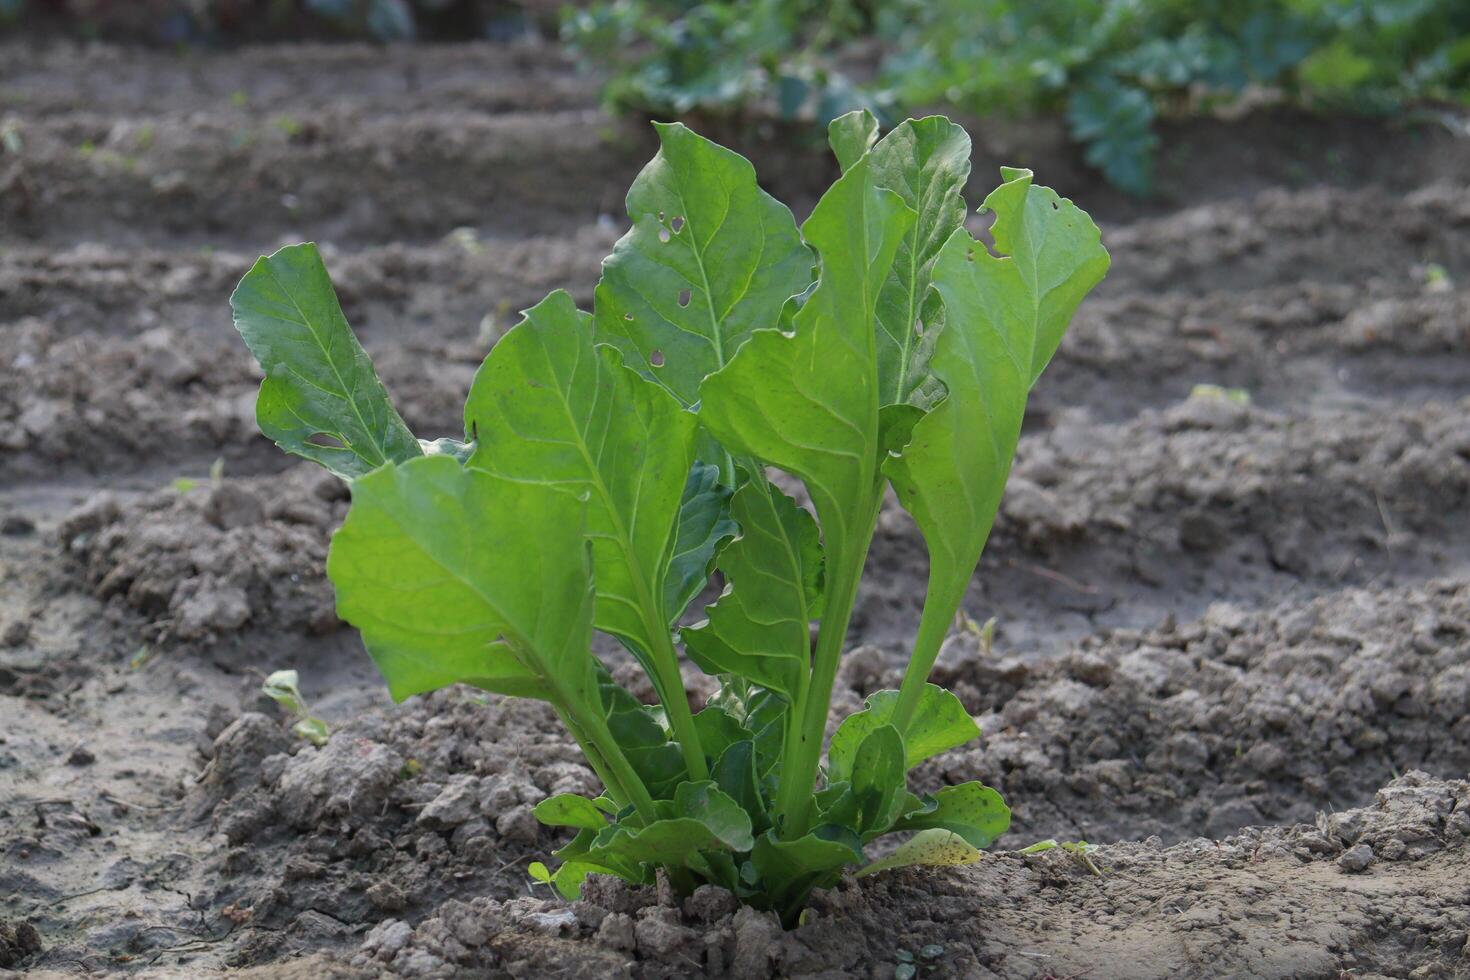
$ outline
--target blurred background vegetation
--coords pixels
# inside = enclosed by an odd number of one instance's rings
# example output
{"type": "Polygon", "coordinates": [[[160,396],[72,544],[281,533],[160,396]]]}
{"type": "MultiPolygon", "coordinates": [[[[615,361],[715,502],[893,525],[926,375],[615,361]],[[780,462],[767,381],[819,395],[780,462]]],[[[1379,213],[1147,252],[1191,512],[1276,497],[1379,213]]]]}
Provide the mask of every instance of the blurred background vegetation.
{"type": "Polygon", "coordinates": [[[823,126],[842,112],[865,106],[890,123],[924,109],[956,110],[970,115],[1060,116],[1088,162],[1124,191],[1145,195],[1151,187],[1159,120],[1282,104],[1334,113],[1438,112],[1470,106],[1470,0],[746,0],[597,0],[561,9],[553,0],[244,0],[0,0],[0,29],[163,44],[208,45],[301,38],[365,38],[383,42],[478,38],[559,40],[587,67],[604,73],[606,103],[616,111],[660,116],[723,117],[734,123],[773,119],[823,126]]]}

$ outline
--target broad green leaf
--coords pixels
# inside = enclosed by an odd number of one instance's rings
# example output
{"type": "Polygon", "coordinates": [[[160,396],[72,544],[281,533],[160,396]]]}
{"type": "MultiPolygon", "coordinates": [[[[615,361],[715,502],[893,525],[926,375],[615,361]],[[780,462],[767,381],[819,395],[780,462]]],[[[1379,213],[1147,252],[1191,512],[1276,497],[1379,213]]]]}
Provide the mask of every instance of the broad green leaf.
{"type": "Polygon", "coordinates": [[[891,725],[882,725],[870,732],[859,746],[851,769],[851,789],[858,808],[858,824],[853,830],[867,832],[887,828],[897,819],[903,799],[906,771],[904,743],[896,728],[891,725]]]}
{"type": "Polygon", "coordinates": [[[710,674],[734,673],[793,700],[810,656],[810,622],[815,616],[821,589],[822,556],[818,529],[811,516],[787,496],[761,479],[746,482],[733,496],[732,513],[741,535],[725,549],[717,564],[727,580],[725,592],[707,611],[708,620],[681,631],[689,658],[710,674]]]}
{"type": "Polygon", "coordinates": [[[708,706],[694,716],[694,725],[700,736],[701,747],[712,761],[725,751],[728,746],[737,742],[750,739],[752,733],[740,724],[738,720],[718,706],[708,706]]]}
{"type": "MultiPolygon", "coordinates": [[[[912,722],[903,733],[906,769],[910,769],[927,759],[979,737],[980,729],[953,693],[931,684],[926,684],[912,722]]],[[[845,718],[831,739],[828,755],[828,778],[831,783],[852,778],[854,760],[865,739],[873,732],[890,723],[899,692],[888,690],[873,693],[865,701],[865,709],[845,718]]]]}
{"type": "Polygon", "coordinates": [[[768,823],[756,768],[756,753],[754,741],[750,739],[730,743],[719,757],[712,769],[712,775],[719,788],[744,809],[750,816],[753,830],[763,830],[768,823]]]}
{"type": "Polygon", "coordinates": [[[577,860],[592,862],[629,862],[677,867],[687,863],[702,850],[749,851],[755,844],[748,814],[710,781],[681,784],[673,802],[675,816],[636,828],[612,827],[601,833],[577,860]]]}
{"type": "Polygon", "coordinates": [[[257,421],[263,433],[288,452],[316,461],[344,478],[357,478],[388,462],[402,462],[422,454],[419,445],[391,403],[366,354],[349,327],[315,244],[289,245],[257,261],[230,297],[235,326],[266,374],[257,399],[257,421]]]}
{"type": "MultiPolygon", "coordinates": [[[[559,290],[525,313],[525,319],[495,345],[477,374],[466,403],[466,431],[478,445],[467,466],[527,484],[563,489],[586,497],[587,532],[592,541],[597,598],[596,627],[623,638],[646,659],[659,646],[652,631],[662,630],[663,584],[690,466],[695,420],[666,393],[622,365],[615,349],[593,346],[590,318],[576,308],[570,296],[559,290]]],[[[662,677],[650,666],[657,685],[662,677]]]]}
{"type": "Polygon", "coordinates": [[[465,469],[447,456],[429,456],[382,468],[354,481],[349,516],[332,541],[326,569],[337,591],[339,616],[357,627],[397,700],[460,681],[519,696],[552,698],[560,703],[591,703],[594,687],[590,639],[590,569],[583,534],[583,506],[575,497],[465,469]]]}
{"type": "Polygon", "coordinates": [[[754,845],[751,818],[736,800],[724,792],[712,781],[682,783],[675,797],[675,810],[680,816],[698,820],[728,849],[739,852],[749,851],[754,845]]]}
{"type": "Polygon", "coordinates": [[[958,609],[992,527],[1012,463],[1030,388],[1052,357],[1076,307],[1107,270],[1110,260],[1088,215],[1049,189],[1033,186],[1030,171],[1005,170],[1006,181],[986,199],[985,207],[997,213],[991,232],[1002,257],[993,255],[961,228],[951,235],[934,266],[934,286],[946,309],[946,322],[930,367],[948,391],[945,399],[914,425],[908,447],[883,465],[900,499],[920,529],[930,554],[930,578],[913,661],[926,677],[948,625],[958,609]]]}
{"type": "Polygon", "coordinates": [[[674,543],[664,587],[664,603],[666,622],[673,624],[706,585],[717,554],[740,530],[730,512],[731,490],[719,483],[719,467],[696,462],[690,472],[680,504],[674,543]]]}
{"type": "Polygon", "coordinates": [[[874,327],[877,299],[900,243],[915,219],[898,194],[878,188],[866,157],[850,169],[822,196],[802,232],[822,258],[818,285],[793,318],[794,335],[775,330],[756,331],[726,367],[704,381],[699,418],[729,450],[781,468],[802,478],[812,498],[823,532],[829,568],[848,568],[866,549],[878,443],[878,406],[874,327]]]}
{"type": "Polygon", "coordinates": [[[785,301],[810,283],[812,261],[788,208],[759,188],[753,166],[743,157],[676,124],[655,124],[662,148],[631,185],[626,206],[634,225],[605,260],[594,303],[598,338],[622,349],[628,365],[668,388],[686,407],[696,403],[703,378],[725,366],[753,331],[774,326],[785,301]]]}
{"type": "Polygon", "coordinates": [[[888,855],[863,867],[856,873],[856,877],[863,877],[887,870],[912,866],[954,866],[974,863],[982,857],[982,852],[972,846],[960,836],[946,829],[931,829],[922,831],[888,855]]]}
{"type": "Polygon", "coordinates": [[[614,681],[603,665],[599,661],[593,666],[609,731],[655,800],[671,798],[676,788],[688,775],[679,743],[670,740],[668,733],[650,709],[614,681]]]}
{"type": "Polygon", "coordinates": [[[1011,817],[1009,809],[997,791],[978,782],[969,782],[964,784],[943,787],[932,796],[934,806],[902,818],[892,827],[894,831],[920,830],[938,828],[955,833],[977,848],[985,848],[1009,829],[1011,817]]]}
{"type": "Polygon", "coordinates": [[[828,141],[841,170],[845,172],[869,151],[878,138],[879,126],[876,118],[868,109],[851,111],[834,119],[828,125],[828,141]]]}
{"type": "MultiPolygon", "coordinates": [[[[928,361],[935,338],[942,334],[943,306],[930,291],[931,271],[943,245],[964,222],[966,207],[961,195],[970,173],[971,140],[964,130],[940,115],[902,122],[872,148],[870,159],[876,185],[897,192],[918,216],[899,248],[878,303],[877,350],[881,405],[902,404],[911,400],[928,378],[928,361]]],[[[937,393],[931,386],[920,391],[924,407],[937,393]]]]}
{"type": "Polygon", "coordinates": [[[834,885],[843,867],[863,861],[862,853],[847,843],[826,839],[814,833],[789,841],[779,840],[773,830],[757,838],[751,857],[752,863],[759,875],[760,884],[774,907],[782,912],[801,905],[813,888],[834,885]]]}
{"type": "Polygon", "coordinates": [[[533,813],[542,824],[549,826],[564,826],[599,831],[608,825],[606,817],[591,800],[574,794],[564,793],[544,799],[533,808],[533,813]]]}

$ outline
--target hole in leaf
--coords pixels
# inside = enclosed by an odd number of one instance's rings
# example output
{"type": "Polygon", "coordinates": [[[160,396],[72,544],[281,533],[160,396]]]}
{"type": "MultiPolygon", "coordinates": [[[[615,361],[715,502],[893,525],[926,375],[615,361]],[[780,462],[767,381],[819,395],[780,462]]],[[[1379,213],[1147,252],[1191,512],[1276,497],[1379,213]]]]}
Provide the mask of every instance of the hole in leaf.
{"type": "Polygon", "coordinates": [[[661,227],[659,231],[659,240],[664,243],[670,242],[671,234],[667,227],[661,227]]]}
{"type": "Polygon", "coordinates": [[[916,318],[914,325],[914,331],[916,336],[921,337],[923,336],[924,328],[923,322],[921,318],[916,318]]]}
{"type": "Polygon", "coordinates": [[[649,356],[649,363],[654,367],[662,367],[666,361],[662,350],[654,349],[649,356]]]}
{"type": "Polygon", "coordinates": [[[625,313],[623,319],[626,321],[631,321],[634,319],[634,315],[630,312],[629,313],[625,313]]]}
{"type": "Polygon", "coordinates": [[[348,447],[339,439],[329,434],[321,432],[316,432],[309,436],[307,440],[307,444],[325,448],[344,449],[348,447]]]}
{"type": "Polygon", "coordinates": [[[687,307],[691,300],[691,290],[688,288],[681,290],[678,296],[678,305],[682,308],[687,307]]]}
{"type": "Polygon", "coordinates": [[[683,216],[675,216],[672,221],[672,231],[677,234],[682,231],[685,223],[685,220],[683,216]]]}
{"type": "Polygon", "coordinates": [[[665,212],[661,210],[657,212],[657,220],[662,223],[665,219],[665,212]]]}
{"type": "Polygon", "coordinates": [[[966,255],[967,261],[974,262],[974,250],[967,250],[966,255]]]}
{"type": "Polygon", "coordinates": [[[1059,203],[1054,200],[1051,204],[1053,210],[1059,210],[1059,203]]]}

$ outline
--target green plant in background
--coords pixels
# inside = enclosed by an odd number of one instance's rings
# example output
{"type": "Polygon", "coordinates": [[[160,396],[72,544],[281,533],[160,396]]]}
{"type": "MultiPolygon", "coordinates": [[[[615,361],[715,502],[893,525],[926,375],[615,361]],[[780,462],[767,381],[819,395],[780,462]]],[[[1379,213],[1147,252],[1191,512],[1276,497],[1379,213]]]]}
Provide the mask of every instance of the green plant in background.
{"type": "Polygon", "coordinates": [[[784,118],[811,117],[820,125],[852,107],[882,109],[947,104],[975,113],[1060,114],[1089,161],[1124,190],[1142,194],[1151,189],[1158,117],[1202,111],[1255,90],[1272,90],[1299,103],[1353,111],[1386,111],[1413,101],[1465,101],[1470,95],[1470,5],[1456,0],[892,0],[874,5],[817,5],[804,0],[764,0],[748,11],[743,4],[610,0],[567,15],[563,36],[588,60],[611,72],[607,96],[616,107],[653,113],[766,111],[784,118]]]}
{"type": "Polygon", "coordinates": [[[906,121],[879,141],[877,120],[865,111],[836,119],[829,139],[844,172],[799,229],[787,208],[760,189],[749,161],[678,124],[657,126],[661,147],[626,198],[632,227],[605,261],[590,314],[559,290],[538,304],[490,350],[467,396],[464,440],[418,441],[398,414],[346,322],[314,245],[294,245],[258,261],[231,298],[237,327],[266,372],[256,407],[261,430],[284,449],[321,463],[352,483],[352,506],[327,559],[342,617],[357,627],[396,699],[456,683],[550,703],[606,787],[598,799],[559,794],[535,807],[543,823],[575,830],[554,872],[538,864],[532,872],[570,898],[592,872],[648,883],[660,867],[681,891],[710,881],[793,924],[812,889],[832,884],[847,867],[864,875],[903,865],[967,863],[1009,826],[1009,811],[996,791],[974,782],[917,795],[907,787],[911,768],[980,734],[957,697],[926,680],[985,544],[1009,472],[1029,391],[1055,352],[1075,308],[1109,267],[1095,224],[1073,204],[1014,169],[985,200],[995,252],[964,230],[970,138],[942,116],[906,121]],[[921,530],[931,558],[925,606],[901,689],[876,693],[823,744],[833,687],[878,511],[890,484],[921,530]],[[594,630],[616,637],[648,674],[659,703],[641,705],[590,651],[594,630]],[[694,712],[680,676],[684,658],[720,680],[718,692],[694,712]],[[697,623],[687,613],[717,568],[725,586],[697,623]],[[771,477],[778,470],[803,482],[813,510],[801,508],[771,477]]]}

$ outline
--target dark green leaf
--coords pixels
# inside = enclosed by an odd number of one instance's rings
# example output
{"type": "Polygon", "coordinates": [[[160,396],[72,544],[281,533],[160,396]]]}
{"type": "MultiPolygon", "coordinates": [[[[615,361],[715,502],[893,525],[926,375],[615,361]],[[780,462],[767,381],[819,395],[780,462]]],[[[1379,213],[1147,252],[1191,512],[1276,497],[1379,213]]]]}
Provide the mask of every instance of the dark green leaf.
{"type": "Polygon", "coordinates": [[[674,543],[664,587],[664,604],[667,623],[673,624],[706,585],[717,554],[740,530],[730,514],[730,489],[719,484],[720,471],[717,466],[697,462],[691,469],[680,504],[674,543]]]}

